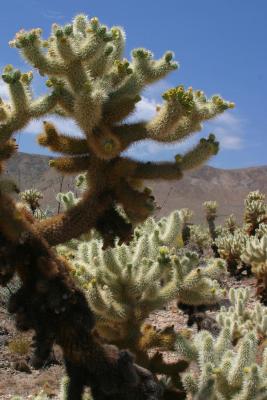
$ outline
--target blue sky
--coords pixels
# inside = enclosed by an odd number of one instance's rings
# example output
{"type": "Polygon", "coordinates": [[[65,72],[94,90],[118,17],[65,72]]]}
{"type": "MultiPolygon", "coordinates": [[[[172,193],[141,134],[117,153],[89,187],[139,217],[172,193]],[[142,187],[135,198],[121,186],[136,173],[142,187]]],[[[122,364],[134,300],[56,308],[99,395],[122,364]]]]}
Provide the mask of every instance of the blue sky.
{"type": "MultiPolygon", "coordinates": [[[[153,51],[155,57],[159,57],[167,50],[173,50],[180,65],[180,69],[172,73],[164,80],[146,90],[140,103],[135,118],[151,117],[155,111],[155,105],[161,102],[161,95],[167,88],[181,84],[203,90],[208,96],[219,93],[226,99],[236,102],[236,108],[204,126],[203,131],[188,142],[179,145],[162,147],[151,142],[140,145],[129,152],[133,156],[137,154],[139,158],[154,160],[171,159],[174,154],[184,151],[203,136],[213,131],[221,142],[221,151],[209,164],[221,168],[240,168],[267,164],[267,103],[266,99],[267,87],[267,0],[261,0],[144,0],[96,0],[92,1],[78,0],[47,0],[43,1],[31,0],[13,0],[1,3],[0,26],[0,41],[1,67],[10,63],[24,70],[28,70],[16,49],[9,48],[8,43],[19,29],[24,28],[42,27],[44,31],[44,37],[49,35],[51,23],[65,24],[70,21],[75,14],[83,12],[91,17],[98,16],[101,21],[109,26],[120,25],[124,27],[127,35],[126,57],[132,48],[145,47],[153,51]]],[[[45,150],[39,147],[35,142],[35,135],[41,130],[41,120],[30,124],[17,138],[20,144],[20,150],[31,153],[47,154],[45,150]]],[[[60,128],[67,133],[75,133],[77,129],[74,124],[60,122],[60,128]]],[[[46,90],[41,80],[37,77],[34,81],[34,89],[38,95],[46,90]]],[[[6,97],[6,87],[0,82],[0,95],[6,97]]]]}

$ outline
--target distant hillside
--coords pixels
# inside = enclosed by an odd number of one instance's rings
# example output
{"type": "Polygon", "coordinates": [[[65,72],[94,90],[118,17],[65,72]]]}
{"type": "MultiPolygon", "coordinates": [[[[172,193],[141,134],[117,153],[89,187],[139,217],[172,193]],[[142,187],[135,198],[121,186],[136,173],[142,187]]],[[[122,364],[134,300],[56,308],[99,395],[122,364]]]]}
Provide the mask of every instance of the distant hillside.
{"type": "MultiPolygon", "coordinates": [[[[155,194],[158,206],[162,208],[157,211],[157,216],[167,215],[171,210],[187,207],[193,210],[195,214],[194,222],[199,222],[202,218],[202,203],[207,200],[216,200],[219,204],[219,212],[221,220],[230,213],[234,213],[241,221],[243,210],[243,201],[248,192],[254,190],[258,189],[267,195],[267,166],[226,170],[205,166],[197,170],[186,173],[182,180],[173,182],[147,182],[148,186],[152,187],[155,194]]],[[[24,153],[19,153],[9,160],[7,167],[7,174],[11,176],[18,182],[21,189],[35,187],[42,191],[44,195],[44,204],[48,204],[56,210],[57,204],[55,200],[55,196],[59,191],[62,180],[61,176],[48,166],[49,157],[38,155],[32,155],[24,153]]],[[[66,176],[63,180],[62,191],[73,190],[74,177],[66,176]]]]}

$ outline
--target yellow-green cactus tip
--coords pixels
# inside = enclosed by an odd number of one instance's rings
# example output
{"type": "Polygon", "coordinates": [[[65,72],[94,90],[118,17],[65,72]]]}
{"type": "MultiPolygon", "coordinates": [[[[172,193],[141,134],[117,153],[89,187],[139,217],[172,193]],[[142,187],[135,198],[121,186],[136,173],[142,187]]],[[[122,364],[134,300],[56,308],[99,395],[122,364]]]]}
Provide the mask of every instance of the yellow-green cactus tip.
{"type": "Polygon", "coordinates": [[[55,165],[55,160],[49,160],[49,165],[50,167],[54,167],[55,165]]]}
{"type": "Polygon", "coordinates": [[[161,248],[160,246],[159,253],[161,255],[165,255],[169,254],[169,250],[166,246],[162,246],[161,248]]]}
{"type": "Polygon", "coordinates": [[[219,368],[214,368],[212,372],[213,372],[213,374],[217,375],[221,373],[221,369],[219,368]]]}
{"type": "Polygon", "coordinates": [[[48,80],[47,80],[45,84],[46,84],[46,86],[50,88],[53,87],[53,83],[50,79],[48,80]]]}
{"type": "Polygon", "coordinates": [[[9,64],[4,67],[4,72],[11,72],[15,69],[14,68],[12,64],[9,64]]]}
{"type": "Polygon", "coordinates": [[[113,151],[114,147],[114,141],[112,140],[107,140],[106,142],[105,140],[104,147],[104,151],[108,153],[111,153],[113,151]]]}
{"type": "Polygon", "coordinates": [[[182,156],[180,154],[176,154],[178,155],[175,155],[175,162],[177,163],[181,163],[182,159],[182,156]]]}

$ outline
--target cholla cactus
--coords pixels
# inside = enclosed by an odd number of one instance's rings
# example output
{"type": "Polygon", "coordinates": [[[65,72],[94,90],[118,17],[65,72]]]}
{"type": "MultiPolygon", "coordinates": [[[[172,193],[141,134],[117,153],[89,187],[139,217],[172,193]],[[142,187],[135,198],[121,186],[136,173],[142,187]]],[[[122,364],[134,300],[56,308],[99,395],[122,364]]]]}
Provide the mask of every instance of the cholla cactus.
{"type": "Polygon", "coordinates": [[[169,216],[161,218],[158,222],[153,217],[149,217],[144,223],[138,225],[134,231],[133,246],[135,246],[136,242],[143,236],[149,236],[155,238],[152,240],[156,240],[155,247],[160,246],[167,246],[170,248],[172,247],[177,248],[177,237],[181,234],[182,224],[179,211],[175,210],[169,216]]]}
{"type": "MultiPolygon", "coordinates": [[[[18,49],[26,61],[42,75],[48,77],[47,83],[50,93],[38,99],[33,99],[30,88],[33,76],[32,72],[22,73],[9,64],[5,69],[2,78],[9,87],[11,98],[10,104],[2,102],[0,106],[1,125],[0,130],[0,139],[3,155],[1,159],[6,159],[13,150],[10,140],[12,135],[23,128],[33,119],[49,114],[57,114],[64,118],[72,118],[83,132],[83,139],[62,134],[49,122],[44,122],[44,131],[39,137],[39,143],[53,151],[62,153],[62,157],[51,160],[51,166],[64,174],[85,173],[90,188],[83,194],[83,200],[72,209],[51,219],[39,223],[39,231],[51,245],[62,243],[83,233],[96,225],[96,221],[109,209],[114,217],[114,205],[120,204],[130,220],[134,223],[144,221],[154,210],[153,196],[145,190],[140,189],[140,181],[147,179],[180,179],[184,171],[194,168],[204,163],[218,151],[218,143],[212,133],[207,139],[201,139],[198,145],[183,156],[177,155],[174,161],[158,163],[139,162],[120,155],[132,144],[142,140],[154,140],[162,143],[175,142],[182,140],[201,129],[201,123],[214,117],[234,106],[232,102],[227,102],[217,95],[209,99],[200,90],[186,89],[181,85],[163,93],[163,104],[157,108],[157,114],[152,120],[135,123],[125,123],[125,119],[135,110],[136,105],[141,99],[140,95],[145,87],[163,78],[179,66],[173,59],[173,52],[167,51],[160,60],[153,60],[153,54],[148,50],[141,48],[133,50],[131,62],[124,58],[125,36],[123,29],[115,26],[110,29],[106,26],[101,24],[97,18],[88,19],[85,15],[79,15],[74,18],[73,23],[62,26],[53,24],[51,35],[47,40],[41,39],[42,29],[34,29],[28,32],[21,30],[9,44],[18,49]]],[[[113,226],[122,222],[119,215],[112,222],[113,226]]],[[[105,217],[110,220],[110,212],[105,217]]]]}
{"type": "Polygon", "coordinates": [[[197,225],[192,225],[190,229],[190,242],[192,245],[196,247],[197,251],[201,254],[203,254],[204,250],[209,248],[211,246],[212,242],[208,231],[205,227],[197,225]]]}
{"type": "MultiPolygon", "coordinates": [[[[56,199],[60,205],[62,205],[64,210],[69,210],[70,208],[75,206],[81,199],[81,197],[77,197],[77,195],[72,191],[70,191],[66,193],[61,193],[61,192],[57,194],[56,199]]],[[[86,179],[86,174],[80,174],[75,177],[74,183],[75,185],[75,189],[79,190],[81,192],[88,190],[88,183],[86,179]]]]}
{"type": "Polygon", "coordinates": [[[75,179],[75,184],[76,188],[83,192],[89,189],[88,182],[86,178],[86,174],[84,172],[83,174],[79,174],[75,179]]]}
{"type": "Polygon", "coordinates": [[[80,200],[79,198],[76,198],[75,194],[71,191],[70,191],[66,193],[58,193],[56,197],[56,200],[62,205],[64,210],[67,210],[75,206],[80,200]]]}
{"type": "Polygon", "coordinates": [[[40,209],[40,201],[43,197],[43,194],[39,191],[37,189],[31,188],[33,189],[24,190],[26,191],[20,193],[20,197],[22,201],[26,203],[29,207],[33,215],[37,211],[35,210],[40,209]]]}
{"type": "Polygon", "coordinates": [[[217,234],[215,224],[215,220],[217,216],[217,211],[218,205],[216,201],[207,201],[203,203],[203,206],[206,212],[206,218],[209,228],[210,235],[213,242],[211,245],[211,247],[213,251],[215,257],[219,257],[218,249],[214,241],[216,240],[217,234]]]}
{"type": "Polygon", "coordinates": [[[166,240],[156,228],[150,235],[143,235],[128,246],[124,245],[103,251],[101,241],[96,240],[81,243],[73,263],[75,268],[74,273],[77,279],[86,291],[90,305],[98,317],[98,327],[100,334],[115,343],[125,342],[134,350],[133,346],[137,346],[140,335],[141,325],[151,312],[166,305],[171,299],[177,299],[183,303],[195,305],[216,303],[223,295],[215,279],[225,272],[225,264],[220,260],[211,260],[207,266],[202,268],[198,267],[199,259],[196,253],[186,252],[184,256],[177,257],[169,248],[163,245],[166,240]]]}
{"type": "Polygon", "coordinates": [[[253,192],[250,192],[244,202],[245,204],[245,209],[244,220],[247,225],[247,232],[251,235],[255,235],[256,228],[257,230],[260,224],[267,221],[267,205],[265,202],[265,195],[258,190],[253,192]]]}
{"type": "Polygon", "coordinates": [[[49,207],[48,207],[44,209],[40,208],[36,209],[33,215],[37,220],[42,220],[47,218],[51,215],[52,211],[49,207]]]}
{"type": "Polygon", "coordinates": [[[227,218],[226,218],[224,226],[229,233],[234,234],[235,231],[237,227],[237,222],[236,218],[234,214],[232,214],[227,218]]]}
{"type": "Polygon", "coordinates": [[[246,269],[249,274],[249,268],[250,264],[247,266],[243,265],[241,268],[240,265],[242,263],[241,256],[245,248],[249,236],[240,229],[236,229],[233,235],[229,233],[219,237],[215,240],[215,244],[216,244],[221,258],[225,259],[227,262],[228,270],[230,274],[237,277],[242,277],[241,273],[246,269]]]}
{"type": "Polygon", "coordinates": [[[263,235],[261,239],[256,238],[258,237],[251,238],[247,242],[246,247],[243,252],[241,258],[246,263],[250,263],[252,267],[252,271],[257,278],[257,294],[259,295],[262,302],[267,305],[267,235],[263,235]]]}
{"type": "Polygon", "coordinates": [[[264,341],[267,337],[267,307],[264,306],[257,302],[251,308],[247,304],[250,298],[250,292],[248,288],[241,288],[235,289],[231,288],[229,292],[229,298],[231,305],[227,310],[223,305],[216,317],[218,323],[221,328],[230,328],[232,337],[235,343],[236,342],[248,333],[254,331],[259,340],[264,341]]]}
{"type": "Polygon", "coordinates": [[[101,241],[84,242],[79,245],[77,255],[73,262],[75,268],[74,275],[79,283],[84,288],[90,307],[96,315],[96,330],[104,340],[116,345],[120,348],[127,348],[134,352],[138,363],[154,372],[174,377],[173,383],[175,387],[178,379],[178,373],[188,365],[180,361],[170,365],[166,364],[158,352],[150,359],[147,352],[153,348],[161,351],[173,350],[176,333],[171,326],[161,331],[144,322],[151,312],[167,305],[170,300],[175,299],[187,304],[215,304],[224,296],[224,291],[220,289],[218,282],[214,280],[225,272],[225,264],[220,260],[211,260],[206,267],[198,268],[199,260],[196,253],[188,252],[183,256],[177,257],[165,246],[158,246],[164,242],[157,229],[149,235],[143,235],[128,246],[124,245],[103,250],[101,241]]]}
{"type": "Polygon", "coordinates": [[[189,243],[190,241],[190,226],[193,215],[193,213],[190,209],[186,208],[184,208],[179,211],[182,224],[182,236],[183,244],[185,245],[189,243]]]}
{"type": "Polygon", "coordinates": [[[206,218],[208,219],[212,219],[216,218],[217,214],[217,211],[218,205],[216,201],[206,201],[203,203],[203,207],[206,212],[206,218]]]}
{"type": "Polygon", "coordinates": [[[221,332],[217,339],[214,339],[210,333],[206,331],[201,331],[190,340],[178,334],[175,346],[178,353],[188,360],[192,362],[192,371],[183,375],[182,380],[187,393],[187,400],[197,399],[232,400],[242,400],[263,399],[267,398],[267,373],[266,369],[267,357],[267,349],[264,350],[261,364],[257,363],[257,354],[259,350],[256,335],[252,332],[245,335],[239,342],[237,347],[233,347],[232,343],[233,339],[230,327],[225,327],[221,332]]]}

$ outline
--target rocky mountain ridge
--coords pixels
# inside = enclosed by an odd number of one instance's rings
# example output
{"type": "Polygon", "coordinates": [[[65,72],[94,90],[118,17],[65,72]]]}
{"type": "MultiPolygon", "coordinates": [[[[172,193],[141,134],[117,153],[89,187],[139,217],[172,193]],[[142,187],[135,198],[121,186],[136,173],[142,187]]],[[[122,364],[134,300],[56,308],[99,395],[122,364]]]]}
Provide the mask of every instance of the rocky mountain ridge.
{"type": "MultiPolygon", "coordinates": [[[[175,209],[187,207],[194,211],[194,222],[198,223],[203,220],[202,203],[207,200],[216,200],[219,205],[219,219],[222,220],[231,213],[234,213],[240,221],[242,219],[244,198],[250,191],[259,189],[267,195],[267,164],[266,166],[254,167],[239,169],[218,169],[213,167],[207,166],[191,171],[187,172],[182,180],[168,182],[164,181],[152,182],[147,182],[148,186],[152,187],[159,208],[156,213],[156,216],[163,216],[175,209]]],[[[47,165],[50,157],[41,155],[22,153],[18,153],[8,161],[6,173],[16,180],[21,190],[28,188],[35,187],[42,191],[44,195],[43,204],[48,205],[55,210],[57,210],[57,203],[55,199],[56,194],[60,191],[64,191],[73,190],[75,176],[67,176],[63,177],[47,165]]]]}

